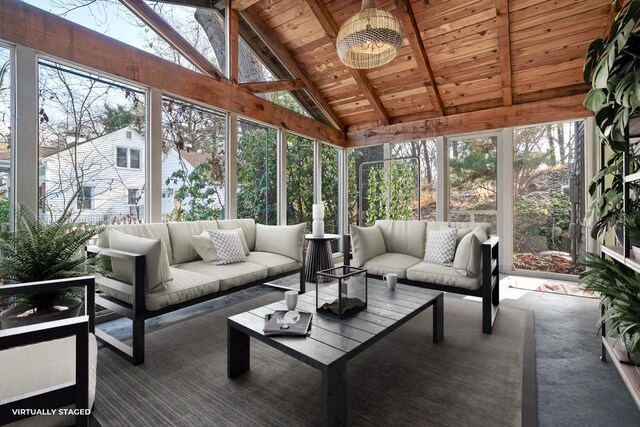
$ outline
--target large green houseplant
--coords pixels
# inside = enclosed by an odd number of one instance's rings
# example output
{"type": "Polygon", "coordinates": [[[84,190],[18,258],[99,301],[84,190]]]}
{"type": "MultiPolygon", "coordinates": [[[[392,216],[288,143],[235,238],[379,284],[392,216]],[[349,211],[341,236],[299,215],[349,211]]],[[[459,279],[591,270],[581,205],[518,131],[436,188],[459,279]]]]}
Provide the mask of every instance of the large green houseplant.
{"type": "MultiPolygon", "coordinates": [[[[601,239],[620,221],[622,213],[623,183],[623,158],[625,151],[629,149],[629,139],[628,126],[630,117],[640,110],[640,0],[631,0],[620,9],[608,35],[592,42],[587,52],[584,69],[584,81],[592,87],[585,99],[584,105],[595,113],[596,130],[600,142],[611,150],[610,156],[594,178],[589,189],[593,199],[586,216],[592,227],[592,237],[601,239]]],[[[639,158],[632,156],[630,170],[637,170],[639,158]]],[[[640,194],[639,186],[634,185],[631,193],[640,194]]]]}
{"type": "MultiPolygon", "coordinates": [[[[6,231],[0,232],[0,280],[5,284],[25,283],[76,277],[86,275],[88,266],[82,248],[86,241],[99,232],[102,228],[78,226],[71,221],[73,213],[67,208],[58,219],[47,223],[39,220],[37,216],[23,204],[18,207],[16,228],[15,232],[6,231]]],[[[52,290],[19,297],[21,303],[2,312],[0,318],[3,327],[10,327],[75,315],[79,312],[82,300],[70,298],[64,290],[52,290]]]]}

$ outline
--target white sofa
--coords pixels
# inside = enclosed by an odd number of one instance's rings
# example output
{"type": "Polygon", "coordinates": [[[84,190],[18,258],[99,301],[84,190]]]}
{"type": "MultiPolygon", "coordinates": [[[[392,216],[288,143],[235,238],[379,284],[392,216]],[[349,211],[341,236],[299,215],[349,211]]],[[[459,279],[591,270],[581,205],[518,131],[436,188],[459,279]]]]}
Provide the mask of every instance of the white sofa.
{"type": "MultiPolygon", "coordinates": [[[[305,224],[289,226],[268,226],[257,224],[251,219],[158,223],[110,226],[98,236],[98,245],[88,247],[88,253],[105,255],[110,258],[114,277],[99,277],[100,292],[96,297],[96,303],[133,320],[133,346],[130,347],[97,329],[96,334],[99,339],[135,364],[144,363],[144,321],[149,318],[218,297],[225,294],[289,274],[302,268],[305,224]],[[246,261],[223,265],[205,261],[196,249],[199,235],[208,241],[206,234],[208,230],[233,230],[242,229],[246,261]],[[148,251],[149,256],[144,256],[137,245],[141,240],[135,238],[161,240],[162,253],[148,251]],[[129,263],[130,274],[116,274],[116,262],[120,270],[123,263],[129,263]],[[149,283],[156,280],[162,283],[149,283]]],[[[197,248],[204,254],[202,247],[197,248]]]]}
{"type": "Polygon", "coordinates": [[[346,257],[348,263],[353,266],[366,269],[370,276],[382,276],[388,273],[397,273],[399,282],[451,292],[482,297],[483,302],[483,332],[490,333],[498,310],[499,298],[499,281],[498,260],[499,242],[496,236],[489,238],[488,234],[490,225],[486,223],[405,221],[392,220],[378,220],[373,227],[351,226],[351,237],[352,254],[346,257]],[[425,250],[429,245],[429,234],[454,229],[448,233],[455,234],[455,246],[448,248],[454,251],[451,262],[437,263],[432,261],[425,250]]]}

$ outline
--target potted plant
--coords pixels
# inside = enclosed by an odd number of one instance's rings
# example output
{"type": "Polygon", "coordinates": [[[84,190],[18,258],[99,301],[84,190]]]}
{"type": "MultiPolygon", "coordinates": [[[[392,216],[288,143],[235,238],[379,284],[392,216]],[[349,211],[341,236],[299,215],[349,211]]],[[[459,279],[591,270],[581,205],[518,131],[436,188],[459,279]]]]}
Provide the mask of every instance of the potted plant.
{"type": "MultiPolygon", "coordinates": [[[[73,213],[67,208],[58,219],[48,223],[40,221],[34,213],[24,205],[18,207],[16,232],[0,231],[0,251],[2,258],[0,262],[0,280],[5,284],[24,283],[83,276],[87,274],[87,263],[82,248],[87,240],[101,231],[103,227],[81,227],[70,222],[73,213]]],[[[68,290],[53,290],[20,297],[18,304],[0,313],[0,322],[3,328],[12,327],[77,316],[81,310],[82,300],[68,296],[68,290]]]]}
{"type": "MultiPolygon", "coordinates": [[[[592,227],[592,237],[602,239],[608,230],[614,228],[621,218],[624,180],[623,175],[623,159],[625,151],[629,149],[629,121],[640,109],[640,0],[632,0],[622,6],[608,35],[591,42],[586,56],[583,76],[586,83],[592,86],[584,101],[584,106],[595,113],[596,129],[600,142],[611,150],[607,161],[593,179],[589,191],[593,199],[587,213],[587,218],[592,227]],[[610,185],[605,185],[605,181],[610,177],[611,181],[610,185]]],[[[638,170],[638,157],[632,154],[630,170],[638,170]]],[[[639,189],[637,184],[633,184],[631,189],[637,193],[639,189]]]]}
{"type": "Polygon", "coordinates": [[[601,258],[594,254],[587,254],[587,270],[580,277],[580,282],[585,285],[585,289],[593,292],[597,292],[601,294],[600,305],[605,309],[598,323],[598,327],[602,328],[605,322],[609,322],[607,330],[607,337],[611,337],[614,333],[618,334],[615,342],[622,341],[625,347],[629,361],[637,365],[640,364],[640,274],[620,264],[601,258]]]}

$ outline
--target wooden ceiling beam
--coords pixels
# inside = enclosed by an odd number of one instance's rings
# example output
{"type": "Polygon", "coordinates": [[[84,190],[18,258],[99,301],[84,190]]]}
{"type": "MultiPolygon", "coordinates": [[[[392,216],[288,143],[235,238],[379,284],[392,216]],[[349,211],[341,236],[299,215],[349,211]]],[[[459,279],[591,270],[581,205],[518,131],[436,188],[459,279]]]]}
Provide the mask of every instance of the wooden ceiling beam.
{"type": "Polygon", "coordinates": [[[175,4],[175,5],[192,7],[207,8],[212,8],[212,0],[154,0],[160,3],[175,4]]]}
{"type": "Polygon", "coordinates": [[[623,5],[624,1],[622,0],[617,0],[611,4],[606,28],[604,35],[604,37],[608,37],[608,36],[615,21],[616,16],[621,9],[623,5]]]}
{"type": "Polygon", "coordinates": [[[226,73],[228,77],[233,84],[237,84],[239,80],[239,20],[238,11],[229,6],[234,3],[232,0],[226,0],[225,19],[225,44],[226,66],[227,68],[226,73]]]}
{"type": "Polygon", "coordinates": [[[293,79],[291,80],[266,81],[246,83],[242,83],[238,86],[247,90],[252,93],[267,93],[285,91],[298,89],[306,87],[303,81],[299,79],[293,79]]]}
{"type": "Polygon", "coordinates": [[[342,120],[302,69],[292,55],[278,40],[260,18],[253,8],[248,8],[240,13],[244,19],[254,30],[263,41],[282,62],[294,76],[302,80],[308,93],[315,101],[331,121],[338,129],[343,130],[345,126],[342,120]]]}
{"type": "Polygon", "coordinates": [[[216,67],[189,42],[149,6],[142,0],[120,0],[120,2],[139,18],[182,55],[200,70],[210,76],[219,81],[226,80],[226,78],[220,70],[216,67]]]}
{"type": "Polygon", "coordinates": [[[431,65],[429,61],[423,41],[409,0],[395,0],[396,8],[404,26],[404,30],[410,44],[415,60],[424,79],[430,83],[427,89],[431,102],[439,116],[445,115],[445,107],[438,89],[436,80],[431,65]]]}
{"type": "MultiPolygon", "coordinates": [[[[388,125],[391,121],[388,113],[364,71],[347,67],[347,68],[383,125],[388,125]]],[[[335,20],[326,6],[323,0],[307,0],[307,3],[315,16],[323,28],[325,32],[335,47],[336,45],[336,40],[339,29],[335,20]]]]}
{"type": "Polygon", "coordinates": [[[236,113],[242,116],[276,126],[304,136],[341,146],[344,146],[344,132],[333,127],[301,115],[242,90],[225,79],[221,81],[189,69],[93,31],[18,0],[1,0],[0,5],[0,39],[9,42],[32,48],[43,54],[103,72],[144,86],[158,88],[168,93],[236,113]]]}
{"type": "Polygon", "coordinates": [[[242,11],[248,8],[259,1],[260,0],[232,0],[232,7],[233,9],[238,11],[242,11]]]}
{"type": "Polygon", "coordinates": [[[509,13],[509,0],[496,0],[497,31],[499,56],[501,73],[502,93],[503,105],[508,106],[513,105],[512,71],[511,62],[510,22],[509,13]]]}
{"type": "Polygon", "coordinates": [[[362,128],[352,132],[347,132],[346,147],[353,148],[390,143],[403,142],[446,135],[483,131],[508,127],[528,125],[587,117],[594,114],[582,105],[584,94],[535,102],[505,106],[483,110],[426,119],[386,126],[382,126],[371,128],[362,128]]]}

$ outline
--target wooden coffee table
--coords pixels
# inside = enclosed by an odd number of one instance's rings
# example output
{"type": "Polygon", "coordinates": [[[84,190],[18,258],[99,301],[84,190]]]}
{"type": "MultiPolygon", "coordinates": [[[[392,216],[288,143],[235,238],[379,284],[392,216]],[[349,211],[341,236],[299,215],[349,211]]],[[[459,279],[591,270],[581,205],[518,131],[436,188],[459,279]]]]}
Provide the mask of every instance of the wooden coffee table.
{"type": "MultiPolygon", "coordinates": [[[[264,316],[276,310],[286,310],[285,300],[236,315],[228,318],[228,344],[227,373],[229,378],[235,377],[250,369],[250,337],[253,337],[321,371],[322,375],[322,408],[324,426],[345,426],[347,422],[346,389],[346,362],[351,359],[391,332],[429,307],[433,305],[433,342],[440,342],[443,338],[443,293],[436,291],[398,284],[394,291],[389,290],[383,282],[375,279],[369,279],[368,307],[350,318],[340,319],[324,315],[315,315],[315,291],[300,295],[297,309],[314,313],[311,337],[268,337],[263,334],[264,316]]],[[[321,291],[320,297],[330,301],[335,294],[326,289],[321,291]]]]}

